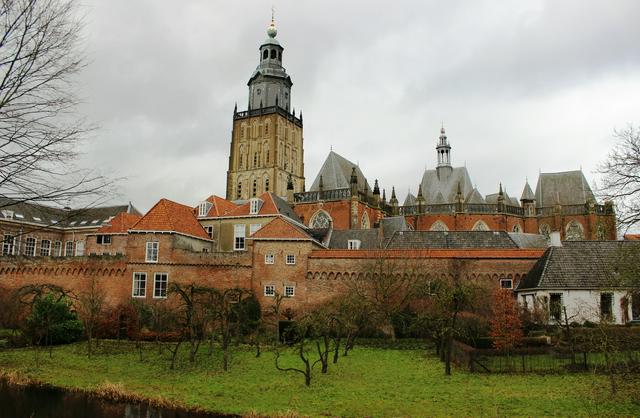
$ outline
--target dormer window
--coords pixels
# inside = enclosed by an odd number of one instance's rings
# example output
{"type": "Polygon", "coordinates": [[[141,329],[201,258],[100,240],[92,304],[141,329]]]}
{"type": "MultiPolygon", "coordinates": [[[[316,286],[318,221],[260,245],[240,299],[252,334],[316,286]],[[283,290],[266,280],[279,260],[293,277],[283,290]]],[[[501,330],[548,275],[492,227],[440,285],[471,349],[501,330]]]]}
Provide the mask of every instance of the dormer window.
{"type": "Polygon", "coordinates": [[[2,210],[1,212],[4,218],[11,219],[13,218],[14,212],[10,210],[2,210]]]}
{"type": "Polygon", "coordinates": [[[261,200],[256,198],[252,198],[251,200],[250,198],[250,214],[254,215],[258,213],[260,209],[262,202],[261,200]]]}
{"type": "Polygon", "coordinates": [[[201,202],[198,206],[198,217],[203,217],[207,216],[207,215],[210,210],[213,204],[207,201],[203,201],[205,202],[201,202]]]}
{"type": "Polygon", "coordinates": [[[351,250],[356,250],[360,249],[361,241],[359,240],[351,239],[353,240],[348,240],[348,249],[351,250]]]}

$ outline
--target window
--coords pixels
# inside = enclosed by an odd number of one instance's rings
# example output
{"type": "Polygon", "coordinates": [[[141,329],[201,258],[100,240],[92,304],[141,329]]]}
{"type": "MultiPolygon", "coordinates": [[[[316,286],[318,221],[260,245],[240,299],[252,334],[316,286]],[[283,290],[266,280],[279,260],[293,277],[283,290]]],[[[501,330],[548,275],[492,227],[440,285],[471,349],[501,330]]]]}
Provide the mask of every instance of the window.
{"type": "Polygon", "coordinates": [[[73,254],[74,245],[73,241],[67,241],[65,244],[65,251],[64,256],[72,256],[73,254]]]}
{"type": "Polygon", "coordinates": [[[244,224],[238,224],[234,225],[234,250],[244,250],[245,248],[245,231],[246,229],[244,224]]]}
{"type": "Polygon", "coordinates": [[[360,248],[361,242],[360,240],[348,240],[348,249],[351,250],[357,250],[360,248]]]}
{"type": "Polygon", "coordinates": [[[100,244],[107,245],[111,244],[111,236],[109,235],[97,235],[97,244],[100,244]]]}
{"type": "Polygon", "coordinates": [[[562,293],[551,293],[550,296],[549,309],[549,313],[551,318],[557,321],[561,321],[562,317],[562,293]]]}
{"type": "Polygon", "coordinates": [[[271,50],[271,59],[275,59],[277,55],[276,55],[277,53],[275,49],[271,50]]]}
{"type": "Polygon", "coordinates": [[[51,252],[51,241],[49,240],[43,240],[41,241],[40,254],[42,256],[50,256],[51,252]]]}
{"type": "Polygon", "coordinates": [[[168,273],[154,273],[154,289],[153,298],[167,298],[168,273]]]}
{"type": "Polygon", "coordinates": [[[267,296],[271,297],[275,296],[275,286],[273,285],[265,285],[264,290],[264,296],[267,296]]]}
{"type": "Polygon", "coordinates": [[[62,242],[60,241],[56,241],[54,244],[54,250],[53,255],[58,257],[62,255],[62,242]]]}
{"type": "Polygon", "coordinates": [[[294,265],[296,262],[295,255],[293,254],[287,254],[286,257],[286,264],[290,265],[294,265]]]}
{"type": "Polygon", "coordinates": [[[159,242],[147,242],[146,245],[146,250],[145,261],[148,262],[158,262],[158,258],[159,242]]]}
{"type": "Polygon", "coordinates": [[[613,320],[613,293],[600,293],[600,313],[601,319],[609,321],[613,320]]]}
{"type": "Polygon", "coordinates": [[[269,54],[268,50],[265,49],[263,53],[263,59],[267,59],[269,55],[269,54]]]}
{"type": "Polygon", "coordinates": [[[206,202],[201,202],[198,207],[198,216],[200,217],[206,217],[212,205],[210,202],[204,201],[206,202]]]}
{"type": "Polygon", "coordinates": [[[27,256],[35,256],[36,243],[36,239],[32,237],[27,237],[26,240],[24,255],[27,256]]]}
{"type": "Polygon", "coordinates": [[[15,239],[13,235],[9,234],[4,234],[3,244],[2,251],[2,255],[13,255],[14,253],[14,241],[15,239]]]}
{"type": "Polygon", "coordinates": [[[327,212],[320,210],[313,215],[309,224],[310,228],[319,228],[317,229],[326,228],[330,228],[332,223],[331,218],[327,212]]]}
{"type": "Polygon", "coordinates": [[[133,272],[133,282],[132,297],[138,297],[142,298],[146,297],[146,273],[138,272],[133,272]]]}
{"type": "Polygon", "coordinates": [[[513,284],[512,279],[501,279],[500,282],[500,287],[503,289],[511,289],[513,288],[513,284]]]}
{"type": "Polygon", "coordinates": [[[285,297],[294,297],[295,295],[295,287],[291,285],[285,285],[284,288],[284,293],[285,297]]]}
{"type": "Polygon", "coordinates": [[[250,230],[249,234],[250,236],[254,234],[256,232],[261,228],[261,224],[251,224],[250,226],[250,230]]]}
{"type": "Polygon", "coordinates": [[[84,254],[84,246],[85,242],[83,241],[76,241],[76,246],[75,255],[78,256],[83,256],[84,254]]]}
{"type": "Polygon", "coordinates": [[[211,239],[215,238],[214,237],[214,227],[212,226],[205,226],[205,230],[211,239]]]}
{"type": "Polygon", "coordinates": [[[631,302],[632,302],[631,308],[632,314],[632,320],[640,320],[640,292],[636,292],[632,294],[631,302]]]}
{"type": "MultiPolygon", "coordinates": [[[[269,190],[269,180],[267,177],[265,180],[265,192],[268,192],[269,190]]],[[[268,153],[267,155],[267,164],[268,162],[268,153]]]]}
{"type": "MultiPolygon", "coordinates": [[[[252,196],[256,196],[257,194],[257,180],[254,179],[253,181],[252,196]]],[[[257,213],[257,212],[258,211],[254,212],[257,213]]]]}
{"type": "Polygon", "coordinates": [[[275,259],[274,254],[266,254],[265,257],[265,264],[273,264],[275,263],[275,259]]]}
{"type": "Polygon", "coordinates": [[[241,181],[238,181],[237,188],[237,199],[241,199],[242,193],[242,185],[241,181]]]}
{"type": "MultiPolygon", "coordinates": [[[[260,209],[260,199],[251,199],[250,202],[250,214],[258,214],[258,213],[260,209]]],[[[254,182],[254,189],[255,187],[255,180],[254,182]]],[[[255,189],[254,191],[254,196],[255,194],[255,189]]]]}

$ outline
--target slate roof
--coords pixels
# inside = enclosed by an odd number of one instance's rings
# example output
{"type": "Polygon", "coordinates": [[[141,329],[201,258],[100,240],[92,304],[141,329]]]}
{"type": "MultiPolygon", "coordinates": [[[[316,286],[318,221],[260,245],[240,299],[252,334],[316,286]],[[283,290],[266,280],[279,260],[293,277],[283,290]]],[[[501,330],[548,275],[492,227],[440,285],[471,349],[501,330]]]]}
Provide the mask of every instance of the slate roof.
{"type": "MultiPolygon", "coordinates": [[[[502,248],[506,249],[511,248],[539,248],[537,247],[522,247],[511,237],[509,233],[502,231],[396,231],[391,237],[385,247],[387,249],[461,249],[502,248]]],[[[543,248],[547,246],[546,241],[543,248]]]]}
{"type": "Polygon", "coordinates": [[[2,218],[10,219],[49,227],[68,228],[91,227],[99,227],[120,213],[124,212],[140,214],[132,205],[99,206],[80,209],[67,209],[51,207],[39,204],[20,202],[6,198],[0,198],[0,213],[2,218]]]}
{"type": "Polygon", "coordinates": [[[595,202],[595,197],[584,175],[581,170],[554,173],[540,173],[535,191],[536,207],[550,207],[558,203],[562,205],[577,205],[584,204],[590,199],[595,202]]]}
{"type": "MultiPolygon", "coordinates": [[[[299,223],[304,223],[294,211],[292,207],[283,199],[270,192],[266,192],[258,197],[263,202],[256,215],[283,215],[299,223]]],[[[237,217],[246,216],[255,216],[250,213],[251,205],[251,201],[246,201],[224,215],[223,216],[237,217]]]]}
{"type": "Polygon", "coordinates": [[[348,240],[358,240],[361,242],[360,249],[377,249],[382,248],[382,238],[380,229],[374,228],[376,229],[346,230],[334,230],[331,235],[331,239],[329,243],[329,248],[334,249],[348,249],[348,240]]]}
{"type": "Polygon", "coordinates": [[[521,291],[531,289],[595,289],[611,287],[611,283],[614,277],[614,265],[620,266],[624,259],[620,250],[629,249],[640,251],[640,243],[628,241],[563,241],[562,247],[549,247],[544,254],[520,283],[516,290],[521,291]]]}
{"type": "Polygon", "coordinates": [[[519,248],[543,248],[543,249],[548,247],[548,242],[547,238],[543,235],[530,233],[522,233],[508,232],[509,237],[514,241],[519,248]]]}
{"type": "Polygon", "coordinates": [[[465,199],[465,203],[477,204],[481,204],[486,203],[485,200],[477,189],[478,188],[474,188],[467,196],[465,199]]]}
{"type": "Polygon", "coordinates": [[[458,167],[450,168],[444,167],[440,170],[436,169],[426,170],[423,175],[421,184],[423,196],[427,204],[454,203],[459,183],[463,197],[469,195],[473,189],[472,183],[466,167],[458,167]]]}
{"type": "Polygon", "coordinates": [[[403,206],[414,206],[418,203],[416,203],[416,197],[411,193],[409,191],[404,201],[403,206]]]}
{"type": "Polygon", "coordinates": [[[159,231],[174,232],[207,240],[210,240],[210,238],[198,221],[191,207],[177,203],[167,199],[161,199],[129,230],[142,232],[147,231],[159,231]]]}
{"type": "Polygon", "coordinates": [[[137,214],[130,214],[125,212],[121,212],[108,222],[103,224],[96,232],[96,234],[126,234],[128,230],[134,226],[142,217],[141,215],[137,214]]]}
{"type": "Polygon", "coordinates": [[[526,182],[521,196],[521,200],[534,200],[535,196],[527,180],[526,182]]]}
{"type": "Polygon", "coordinates": [[[364,175],[357,164],[355,164],[343,157],[331,150],[309,190],[310,191],[319,191],[320,176],[322,176],[324,190],[350,188],[350,180],[353,167],[355,167],[358,181],[358,190],[371,194],[372,192],[364,175]]]}

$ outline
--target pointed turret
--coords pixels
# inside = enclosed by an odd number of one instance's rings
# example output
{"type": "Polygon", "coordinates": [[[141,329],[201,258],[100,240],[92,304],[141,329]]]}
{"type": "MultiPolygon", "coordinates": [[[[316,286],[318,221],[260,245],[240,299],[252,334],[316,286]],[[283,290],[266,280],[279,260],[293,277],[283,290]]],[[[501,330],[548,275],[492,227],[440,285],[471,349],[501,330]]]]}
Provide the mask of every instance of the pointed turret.
{"type": "Polygon", "coordinates": [[[500,182],[499,189],[499,190],[497,198],[497,208],[498,212],[504,212],[505,208],[505,198],[502,186],[500,182]]]}
{"type": "Polygon", "coordinates": [[[457,185],[456,198],[455,197],[456,201],[455,203],[456,207],[456,212],[460,213],[464,212],[464,195],[463,195],[460,182],[459,181],[457,185]]]}
{"type": "Polygon", "coordinates": [[[376,207],[380,207],[380,191],[378,181],[376,178],[374,182],[373,195],[373,202],[376,207]]]}
{"type": "Polygon", "coordinates": [[[422,190],[422,184],[420,183],[418,187],[418,190],[416,198],[416,204],[418,208],[418,213],[423,213],[426,202],[423,195],[422,190]]]}
{"type": "Polygon", "coordinates": [[[350,185],[351,195],[353,196],[357,196],[358,192],[358,178],[356,170],[356,166],[352,167],[352,170],[350,178],[350,185]]]}
{"type": "Polygon", "coordinates": [[[389,202],[392,207],[392,213],[395,217],[398,213],[398,205],[399,203],[397,197],[396,198],[395,188],[396,187],[392,186],[392,192],[391,197],[389,202]]]}
{"type": "Polygon", "coordinates": [[[450,154],[451,150],[448,140],[446,135],[444,126],[442,126],[441,129],[438,143],[436,147],[437,155],[437,168],[438,176],[445,173],[449,174],[452,170],[450,154]]]}
{"type": "Polygon", "coordinates": [[[531,217],[535,216],[536,212],[535,207],[535,196],[528,182],[528,179],[526,179],[520,201],[523,208],[524,214],[527,217],[531,217]]]}

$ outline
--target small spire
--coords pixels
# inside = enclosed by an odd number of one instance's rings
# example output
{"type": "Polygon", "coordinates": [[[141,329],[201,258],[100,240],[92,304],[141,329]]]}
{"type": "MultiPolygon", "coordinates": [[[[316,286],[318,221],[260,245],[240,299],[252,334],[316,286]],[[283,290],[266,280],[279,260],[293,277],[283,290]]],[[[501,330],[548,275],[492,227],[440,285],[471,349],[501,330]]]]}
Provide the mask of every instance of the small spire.
{"type": "Polygon", "coordinates": [[[422,188],[422,183],[420,183],[417,190],[417,198],[421,198],[423,197],[422,188]]]}
{"type": "Polygon", "coordinates": [[[356,167],[352,167],[352,171],[350,179],[350,183],[353,184],[357,184],[358,180],[357,176],[356,167]]]}
{"type": "Polygon", "coordinates": [[[294,118],[295,116],[295,112],[296,114],[295,109],[295,107],[293,107],[293,113],[292,114],[294,118]]]}
{"type": "Polygon", "coordinates": [[[301,111],[300,109],[300,113],[299,118],[302,123],[303,120],[302,109],[301,111]]]}
{"type": "Polygon", "coordinates": [[[382,194],[382,198],[383,202],[386,202],[386,189],[383,188],[382,194]]]}
{"type": "Polygon", "coordinates": [[[396,199],[395,188],[396,187],[392,186],[392,190],[391,199],[396,199]]]}
{"type": "Polygon", "coordinates": [[[235,102],[234,109],[234,115],[238,114],[237,113],[237,102],[235,102]]]}
{"type": "Polygon", "coordinates": [[[380,195],[379,185],[378,183],[378,179],[375,179],[374,183],[373,194],[376,195],[380,195]]]}
{"type": "Polygon", "coordinates": [[[503,190],[501,182],[500,181],[499,188],[499,195],[503,196],[501,195],[503,195],[503,190]]]}
{"type": "Polygon", "coordinates": [[[458,183],[457,186],[457,194],[461,195],[462,193],[461,189],[461,185],[459,181],[458,183]]]}
{"type": "Polygon", "coordinates": [[[321,192],[324,188],[323,177],[324,176],[320,175],[319,180],[318,188],[321,192]]]}

